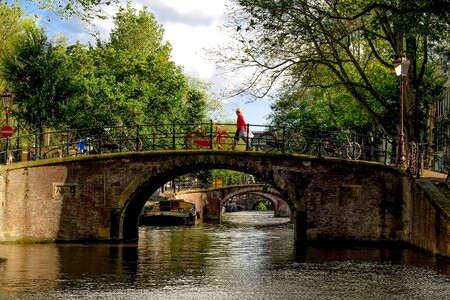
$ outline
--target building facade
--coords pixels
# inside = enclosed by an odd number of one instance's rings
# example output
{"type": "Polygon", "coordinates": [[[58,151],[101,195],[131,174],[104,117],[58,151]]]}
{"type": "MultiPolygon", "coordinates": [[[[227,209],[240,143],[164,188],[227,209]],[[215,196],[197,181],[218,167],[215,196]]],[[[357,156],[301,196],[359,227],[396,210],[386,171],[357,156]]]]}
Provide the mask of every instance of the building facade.
{"type": "Polygon", "coordinates": [[[450,71],[450,54],[443,55],[442,70],[447,77],[447,79],[442,100],[432,106],[430,110],[430,121],[429,142],[431,146],[430,148],[431,158],[429,161],[430,167],[434,170],[447,172],[448,168],[450,168],[450,71]]]}

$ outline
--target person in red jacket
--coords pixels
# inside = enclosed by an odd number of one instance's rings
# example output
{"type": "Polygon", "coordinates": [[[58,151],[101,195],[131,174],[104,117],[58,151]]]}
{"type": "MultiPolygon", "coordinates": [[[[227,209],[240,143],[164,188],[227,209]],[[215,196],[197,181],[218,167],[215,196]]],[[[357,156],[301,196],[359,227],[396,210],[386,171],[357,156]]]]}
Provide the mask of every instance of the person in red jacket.
{"type": "Polygon", "coordinates": [[[237,118],[236,127],[237,127],[233,143],[232,150],[235,150],[236,146],[241,138],[243,139],[246,144],[246,150],[251,150],[250,141],[247,144],[247,137],[246,139],[247,134],[247,130],[245,120],[240,108],[237,108],[236,111],[237,118]]]}

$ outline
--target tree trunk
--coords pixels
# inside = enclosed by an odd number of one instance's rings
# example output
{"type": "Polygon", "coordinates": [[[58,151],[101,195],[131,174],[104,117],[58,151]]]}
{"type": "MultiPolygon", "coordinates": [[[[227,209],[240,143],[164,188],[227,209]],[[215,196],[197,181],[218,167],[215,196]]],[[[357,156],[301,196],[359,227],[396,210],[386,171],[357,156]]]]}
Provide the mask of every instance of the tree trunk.
{"type": "Polygon", "coordinates": [[[417,81],[417,43],[416,38],[412,37],[407,37],[406,42],[407,56],[411,63],[409,69],[407,79],[405,95],[406,95],[406,105],[405,109],[406,115],[406,142],[420,142],[420,124],[418,124],[417,115],[417,87],[416,89],[417,81]]]}

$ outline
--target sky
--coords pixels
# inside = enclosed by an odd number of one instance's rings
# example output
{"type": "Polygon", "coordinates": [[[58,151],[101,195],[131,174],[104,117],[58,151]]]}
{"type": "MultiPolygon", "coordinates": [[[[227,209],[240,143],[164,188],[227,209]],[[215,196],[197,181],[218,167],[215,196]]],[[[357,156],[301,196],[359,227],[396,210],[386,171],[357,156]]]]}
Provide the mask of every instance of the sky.
{"type": "MultiPolygon", "coordinates": [[[[223,71],[217,69],[215,65],[206,55],[205,49],[217,48],[226,41],[225,35],[219,28],[226,18],[225,11],[228,0],[131,0],[133,7],[140,9],[147,7],[155,16],[158,21],[165,28],[165,37],[172,46],[172,60],[183,67],[186,74],[206,82],[212,82],[212,91],[218,94],[224,104],[226,119],[235,119],[235,107],[241,107],[247,123],[254,124],[268,124],[267,116],[270,112],[270,100],[257,100],[249,103],[249,97],[224,98],[220,92],[227,86],[234,86],[242,80],[240,74],[223,74],[223,71]]],[[[90,32],[99,32],[102,37],[107,38],[110,31],[113,26],[111,19],[105,20],[98,20],[94,22],[95,26],[88,27],[77,20],[62,20],[53,13],[48,11],[43,14],[40,23],[51,33],[63,33],[67,35],[72,43],[78,40],[84,43],[94,42],[90,32]]],[[[110,16],[114,16],[114,10],[106,7],[106,11],[110,16]]]]}

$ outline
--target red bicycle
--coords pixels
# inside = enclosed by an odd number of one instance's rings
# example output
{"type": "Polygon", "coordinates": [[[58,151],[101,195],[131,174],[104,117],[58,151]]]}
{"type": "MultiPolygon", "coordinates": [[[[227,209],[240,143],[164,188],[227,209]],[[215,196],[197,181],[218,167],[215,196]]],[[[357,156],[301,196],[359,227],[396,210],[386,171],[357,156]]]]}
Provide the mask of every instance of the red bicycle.
{"type": "MultiPolygon", "coordinates": [[[[184,141],[187,149],[192,149],[211,148],[211,142],[210,135],[203,130],[194,130],[185,135],[184,141]]],[[[223,130],[220,125],[216,125],[216,131],[212,137],[216,144],[218,149],[227,150],[231,149],[233,141],[233,137],[230,136],[227,130],[223,130]]]]}

